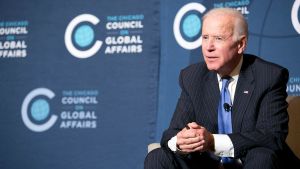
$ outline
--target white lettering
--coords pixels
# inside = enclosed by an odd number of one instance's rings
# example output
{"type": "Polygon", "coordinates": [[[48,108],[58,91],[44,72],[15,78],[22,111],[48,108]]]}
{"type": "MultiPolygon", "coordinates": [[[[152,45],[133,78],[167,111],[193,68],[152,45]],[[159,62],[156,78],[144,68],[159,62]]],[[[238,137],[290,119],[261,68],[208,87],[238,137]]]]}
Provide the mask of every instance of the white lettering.
{"type": "Polygon", "coordinates": [[[106,44],[109,45],[125,44],[139,44],[143,43],[143,41],[140,36],[141,35],[137,35],[135,36],[125,36],[111,37],[107,37],[105,40],[106,44]]]}
{"type": "Polygon", "coordinates": [[[62,97],[61,101],[63,105],[64,104],[97,104],[98,102],[96,97],[87,96],[85,97],[62,97]]]}
{"type": "Polygon", "coordinates": [[[119,29],[133,29],[142,28],[144,27],[142,23],[142,21],[127,21],[125,22],[109,22],[106,24],[106,28],[109,30],[114,29],[112,30],[119,29]]]}
{"type": "Polygon", "coordinates": [[[143,45],[123,45],[125,46],[117,45],[118,46],[112,45],[114,46],[108,46],[105,51],[105,54],[123,53],[141,53],[143,51],[142,46],[143,45]]]}
{"type": "Polygon", "coordinates": [[[4,27],[0,28],[0,35],[17,35],[24,34],[28,34],[27,28],[25,27],[13,27],[3,28],[4,27]]]}
{"type": "Polygon", "coordinates": [[[0,49],[26,49],[27,47],[26,43],[23,39],[23,41],[7,41],[1,42],[0,40],[0,49]]]}
{"type": "Polygon", "coordinates": [[[287,88],[287,92],[291,92],[292,93],[296,92],[300,92],[300,84],[291,84],[293,85],[288,85],[287,88]]]}
{"type": "Polygon", "coordinates": [[[66,120],[66,119],[70,120],[74,120],[81,119],[79,120],[88,119],[97,119],[97,117],[95,113],[95,111],[72,111],[74,112],[66,111],[62,111],[60,117],[62,118],[60,119],[66,120]]]}

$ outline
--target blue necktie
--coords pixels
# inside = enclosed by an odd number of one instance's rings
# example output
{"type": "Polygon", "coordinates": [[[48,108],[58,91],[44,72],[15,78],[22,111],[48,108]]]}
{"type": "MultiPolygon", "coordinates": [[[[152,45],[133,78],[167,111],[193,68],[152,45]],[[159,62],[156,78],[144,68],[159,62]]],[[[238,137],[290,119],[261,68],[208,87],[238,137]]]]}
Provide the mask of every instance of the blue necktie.
{"type": "MultiPolygon", "coordinates": [[[[219,103],[218,112],[218,130],[219,134],[227,134],[232,133],[231,113],[232,104],[229,91],[228,89],[228,85],[230,81],[231,77],[227,76],[226,77],[222,77],[222,84],[221,95],[219,103]]],[[[232,160],[232,158],[222,157],[221,160],[222,163],[230,163],[232,160]]]]}

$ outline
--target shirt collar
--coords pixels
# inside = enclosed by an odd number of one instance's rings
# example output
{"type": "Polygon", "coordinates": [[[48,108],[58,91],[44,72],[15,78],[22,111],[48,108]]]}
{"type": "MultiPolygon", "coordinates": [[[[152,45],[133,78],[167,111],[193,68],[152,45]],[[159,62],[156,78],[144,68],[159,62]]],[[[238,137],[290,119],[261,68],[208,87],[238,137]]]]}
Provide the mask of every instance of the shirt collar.
{"type": "MultiPolygon", "coordinates": [[[[243,56],[242,56],[238,64],[229,75],[230,76],[232,77],[234,81],[238,79],[241,68],[243,61],[243,56]]],[[[221,79],[221,77],[218,73],[217,75],[218,80],[220,83],[221,79]]]]}

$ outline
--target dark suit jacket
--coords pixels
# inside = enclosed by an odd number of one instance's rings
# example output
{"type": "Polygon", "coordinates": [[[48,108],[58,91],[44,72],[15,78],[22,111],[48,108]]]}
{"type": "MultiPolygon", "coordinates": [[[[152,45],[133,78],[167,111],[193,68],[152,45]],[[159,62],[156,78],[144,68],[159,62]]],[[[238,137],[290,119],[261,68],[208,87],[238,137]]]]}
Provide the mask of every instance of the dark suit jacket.
{"type": "MultiPolygon", "coordinates": [[[[234,157],[239,158],[244,157],[248,150],[255,147],[265,147],[277,151],[283,150],[286,146],[285,141],[288,131],[288,118],[286,96],[287,98],[286,88],[286,84],[288,80],[288,70],[280,66],[263,60],[255,56],[244,54],[243,61],[236,88],[232,110],[232,120],[233,134],[228,134],[234,146],[234,157]]],[[[195,122],[203,126],[212,133],[218,132],[217,112],[220,94],[216,73],[208,70],[205,63],[200,63],[189,66],[181,71],[179,81],[182,91],[179,99],[169,127],[164,133],[161,142],[162,146],[167,147],[167,142],[181,130],[188,122],[195,122]]]]}

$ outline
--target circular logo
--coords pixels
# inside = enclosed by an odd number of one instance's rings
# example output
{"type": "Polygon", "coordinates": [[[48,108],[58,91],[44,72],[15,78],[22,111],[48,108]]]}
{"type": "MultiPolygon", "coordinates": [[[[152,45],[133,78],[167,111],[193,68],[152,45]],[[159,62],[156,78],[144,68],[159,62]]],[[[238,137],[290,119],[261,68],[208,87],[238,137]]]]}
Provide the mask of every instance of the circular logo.
{"type": "Polygon", "coordinates": [[[298,33],[299,35],[300,33],[300,25],[298,15],[300,4],[300,0],[295,0],[294,4],[293,5],[291,13],[291,17],[292,23],[295,29],[298,33]]]}
{"type": "Polygon", "coordinates": [[[85,24],[85,25],[80,26],[76,29],[75,29],[79,24],[84,22],[88,22],[94,25],[97,25],[100,21],[96,16],[89,14],[81,14],[73,19],[69,24],[66,29],[65,34],[65,44],[68,51],[74,56],[81,59],[86,58],[88,58],[96,54],[100,49],[103,43],[102,41],[96,40],[93,45],[91,44],[94,40],[95,36],[94,35],[94,31],[91,26],[85,24]],[[76,44],[80,47],[87,47],[91,45],[92,45],[91,47],[85,50],[80,50],[75,47],[72,41],[72,36],[74,29],[75,31],[75,35],[74,40],[76,44]]]}
{"type": "Polygon", "coordinates": [[[36,121],[42,121],[46,119],[50,114],[50,112],[49,103],[44,99],[34,99],[37,97],[41,96],[46,97],[50,99],[52,99],[55,95],[52,91],[46,88],[37,88],[28,93],[25,98],[22,104],[21,111],[21,113],[22,119],[25,125],[26,126],[31,130],[35,132],[41,132],[45,131],[49,129],[54,125],[58,118],[58,116],[56,115],[51,115],[51,117],[45,122],[42,123],[44,124],[39,124],[33,123],[30,119],[28,115],[28,109],[32,100],[35,100],[32,104],[31,103],[30,111],[32,118],[36,121]]]}
{"type": "Polygon", "coordinates": [[[201,46],[202,42],[201,39],[203,38],[200,36],[201,24],[201,19],[195,14],[190,14],[186,15],[188,12],[193,11],[197,12],[201,14],[205,12],[206,9],[202,4],[193,2],[194,3],[189,3],[183,6],[177,13],[174,20],[173,29],[174,35],[176,40],[178,44],[184,48],[189,50],[191,49],[195,49],[201,46]],[[184,36],[182,36],[181,31],[181,25],[182,27],[182,31],[184,36]],[[192,41],[189,39],[193,39],[192,41]],[[199,36],[198,38],[196,37],[199,36]],[[188,38],[183,38],[186,37],[188,38]]]}
{"type": "Polygon", "coordinates": [[[91,44],[94,39],[94,30],[88,25],[83,25],[81,26],[75,30],[75,32],[74,36],[76,44],[81,47],[86,47],[90,45],[91,45],[91,44]]]}
{"type": "Polygon", "coordinates": [[[39,121],[45,120],[48,116],[50,112],[50,110],[48,102],[44,99],[39,99],[35,101],[34,101],[31,107],[31,116],[32,116],[34,120],[39,121]]]}

